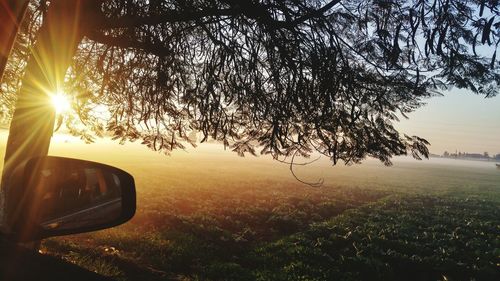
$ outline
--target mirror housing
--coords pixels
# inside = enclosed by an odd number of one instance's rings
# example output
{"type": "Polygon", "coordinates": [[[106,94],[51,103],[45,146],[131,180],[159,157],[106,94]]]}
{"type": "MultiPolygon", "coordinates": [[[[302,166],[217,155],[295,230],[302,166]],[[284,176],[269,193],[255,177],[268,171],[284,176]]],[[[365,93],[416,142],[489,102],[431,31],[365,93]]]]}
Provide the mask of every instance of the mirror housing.
{"type": "Polygon", "coordinates": [[[42,239],[47,237],[72,234],[93,231],[112,227],[123,223],[132,218],[135,213],[136,205],[135,183],[133,177],[123,170],[104,164],[88,161],[61,157],[46,156],[33,158],[16,167],[9,179],[6,192],[7,223],[11,231],[10,238],[17,241],[30,241],[42,239]]]}

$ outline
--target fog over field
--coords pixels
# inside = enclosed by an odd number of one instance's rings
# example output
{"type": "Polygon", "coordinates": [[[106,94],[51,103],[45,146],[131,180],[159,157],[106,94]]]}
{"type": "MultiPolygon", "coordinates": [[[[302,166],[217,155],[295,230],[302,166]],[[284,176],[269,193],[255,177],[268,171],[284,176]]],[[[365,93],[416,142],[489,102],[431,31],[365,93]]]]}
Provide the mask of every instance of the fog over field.
{"type": "MultiPolygon", "coordinates": [[[[84,144],[69,137],[59,135],[51,145],[50,154],[53,155],[78,158],[101,162],[122,167],[135,176],[140,184],[142,177],[158,177],[172,183],[186,181],[200,184],[206,182],[231,181],[235,184],[242,181],[258,183],[268,181],[299,185],[310,188],[297,182],[289,170],[289,165],[274,161],[268,156],[251,156],[239,157],[233,152],[218,144],[202,144],[195,148],[189,147],[186,151],[178,150],[168,156],[151,150],[138,143],[129,143],[122,145],[110,140],[101,140],[93,144],[84,144]]],[[[342,163],[333,166],[325,156],[306,166],[294,166],[295,173],[302,181],[313,182],[323,178],[325,187],[335,186],[410,190],[417,189],[441,189],[445,186],[451,191],[458,190],[500,188],[500,171],[495,167],[494,162],[432,158],[419,161],[409,157],[395,157],[393,161],[394,165],[389,167],[374,159],[367,159],[361,164],[347,166],[342,163]]],[[[307,162],[317,158],[313,155],[310,159],[298,159],[296,163],[307,162]]],[[[139,188],[148,188],[140,185],[139,188]]]]}
{"type": "MultiPolygon", "coordinates": [[[[74,137],[63,134],[55,134],[50,147],[49,155],[69,157],[94,161],[116,166],[126,170],[134,176],[137,182],[139,191],[148,188],[142,182],[154,179],[163,181],[162,187],[166,188],[177,183],[199,185],[215,184],[222,182],[234,184],[243,183],[263,184],[272,182],[279,185],[288,184],[311,188],[295,180],[287,165],[273,160],[268,156],[251,156],[239,157],[233,152],[219,144],[202,144],[195,148],[189,147],[185,150],[177,150],[168,155],[152,151],[139,143],[128,143],[121,145],[116,141],[108,139],[97,139],[96,143],[86,144],[74,137]]],[[[323,179],[324,183],[322,188],[339,186],[381,189],[400,191],[420,191],[424,190],[444,192],[472,192],[476,190],[485,191],[496,188],[500,189],[500,170],[495,167],[495,162],[432,158],[419,161],[409,157],[395,157],[393,161],[394,165],[389,167],[374,159],[366,159],[363,163],[349,166],[339,163],[334,167],[326,157],[322,157],[317,161],[305,166],[294,166],[295,173],[302,181],[313,182],[323,179]]],[[[0,135],[0,145],[2,160],[7,134],[3,130],[0,135]]],[[[318,157],[314,155],[309,159],[297,159],[297,163],[308,162],[318,157]]]]}

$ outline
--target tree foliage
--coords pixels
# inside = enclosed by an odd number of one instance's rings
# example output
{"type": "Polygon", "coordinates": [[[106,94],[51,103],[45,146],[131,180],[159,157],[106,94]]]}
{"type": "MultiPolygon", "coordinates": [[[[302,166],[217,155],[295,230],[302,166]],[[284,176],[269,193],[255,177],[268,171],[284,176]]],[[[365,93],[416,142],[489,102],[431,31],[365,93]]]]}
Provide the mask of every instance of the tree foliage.
{"type": "MultiPolygon", "coordinates": [[[[120,141],[139,140],[153,149],[168,152],[189,143],[194,145],[196,136],[201,135],[202,140],[215,139],[239,154],[269,154],[278,159],[307,156],[316,151],[331,158],[332,162],[357,163],[368,156],[377,158],[389,165],[391,156],[411,154],[417,158],[428,155],[427,140],[401,133],[395,129],[394,124],[424,103],[426,99],[454,86],[467,89],[487,97],[495,96],[500,82],[496,51],[500,39],[499,32],[500,22],[498,1],[436,0],[372,0],[341,1],[337,0],[278,1],[270,0],[92,0],[87,3],[83,25],[85,36],[67,76],[68,91],[74,95],[75,116],[65,116],[67,126],[75,133],[91,139],[91,135],[109,131],[120,141]]],[[[32,5],[32,13],[42,15],[49,5],[43,0],[32,5]]]]}

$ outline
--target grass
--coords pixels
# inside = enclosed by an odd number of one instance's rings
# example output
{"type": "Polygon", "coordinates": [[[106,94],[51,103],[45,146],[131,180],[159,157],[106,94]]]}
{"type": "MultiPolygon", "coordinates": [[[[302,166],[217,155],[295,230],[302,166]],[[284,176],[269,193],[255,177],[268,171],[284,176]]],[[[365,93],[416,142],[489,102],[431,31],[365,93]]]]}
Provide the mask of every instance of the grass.
{"type": "Polygon", "coordinates": [[[500,241],[498,240],[500,211],[497,204],[482,200],[458,199],[423,196],[392,196],[376,202],[347,212],[329,221],[313,225],[305,231],[263,246],[257,249],[258,256],[262,258],[261,264],[255,272],[260,280],[442,280],[498,280],[499,274],[497,262],[500,254],[500,241]]]}
{"type": "Polygon", "coordinates": [[[420,162],[398,161],[394,167],[386,168],[373,161],[354,167],[330,167],[322,160],[309,167],[300,167],[295,171],[305,180],[325,179],[325,185],[318,189],[301,185],[291,177],[287,167],[261,158],[237,158],[226,152],[205,147],[194,153],[173,155],[168,157],[144,151],[134,146],[108,148],[104,146],[84,146],[61,144],[52,148],[52,154],[88,159],[118,166],[132,173],[136,179],[138,196],[138,212],[131,221],[121,226],[97,232],[48,239],[43,242],[42,252],[62,258],[117,280],[500,280],[500,172],[490,163],[440,161],[420,162]]]}
{"type": "Polygon", "coordinates": [[[71,253],[80,253],[83,260],[73,257],[74,262],[94,270],[95,265],[87,266],[88,257],[108,263],[113,260],[117,265],[126,265],[121,273],[112,272],[106,275],[118,277],[123,276],[135,280],[145,280],[143,274],[150,273],[147,279],[170,277],[179,275],[196,279],[220,279],[213,274],[230,271],[232,276],[238,272],[246,272],[249,277],[252,273],[243,268],[240,262],[250,263],[244,256],[261,245],[273,242],[308,228],[311,223],[324,221],[332,218],[347,210],[379,199],[388,194],[381,192],[367,192],[361,189],[349,190],[338,189],[310,190],[298,187],[292,188],[281,187],[249,188],[242,192],[236,188],[224,187],[206,189],[200,188],[189,190],[172,188],[165,196],[159,189],[157,194],[151,190],[146,196],[148,203],[143,205],[131,222],[120,227],[89,234],[50,239],[45,241],[43,251],[64,257],[71,253]],[[128,263],[123,261],[131,261],[143,269],[126,274],[128,263]],[[222,271],[213,267],[227,268],[222,271]]]}

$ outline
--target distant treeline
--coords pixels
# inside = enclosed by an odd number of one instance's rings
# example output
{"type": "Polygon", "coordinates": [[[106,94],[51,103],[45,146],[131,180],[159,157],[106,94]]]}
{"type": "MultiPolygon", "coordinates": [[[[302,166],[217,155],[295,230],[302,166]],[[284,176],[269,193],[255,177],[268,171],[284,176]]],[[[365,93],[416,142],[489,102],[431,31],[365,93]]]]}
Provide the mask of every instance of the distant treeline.
{"type": "Polygon", "coordinates": [[[481,153],[477,153],[459,152],[451,153],[447,151],[444,151],[444,153],[437,157],[450,158],[468,159],[487,160],[496,160],[500,161],[500,153],[493,155],[490,156],[488,152],[481,153]]]}

